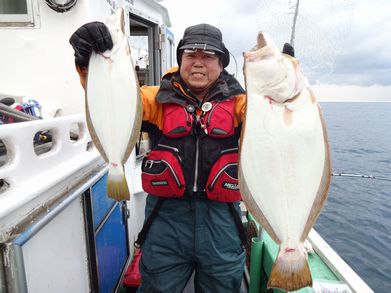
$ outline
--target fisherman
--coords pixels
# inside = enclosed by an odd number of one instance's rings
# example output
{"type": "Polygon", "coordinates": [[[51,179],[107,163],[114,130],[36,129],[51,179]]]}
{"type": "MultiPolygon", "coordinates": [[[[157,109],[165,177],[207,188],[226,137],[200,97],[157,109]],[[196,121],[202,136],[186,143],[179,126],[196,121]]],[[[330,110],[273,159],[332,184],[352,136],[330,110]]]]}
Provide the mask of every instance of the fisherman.
{"type": "MultiPolygon", "coordinates": [[[[140,90],[143,107],[143,121],[141,130],[149,133],[152,150],[144,160],[142,166],[142,177],[143,189],[148,193],[145,212],[146,220],[136,243],[141,246],[142,255],[140,263],[141,285],[138,292],[182,292],[194,270],[195,273],[194,285],[196,292],[240,292],[245,260],[245,252],[243,247],[245,236],[241,220],[239,203],[241,199],[237,178],[238,144],[246,100],[245,91],[236,79],[225,70],[230,61],[230,54],[223,42],[221,31],[217,28],[208,24],[198,24],[187,28],[177,47],[176,55],[179,67],[172,69],[164,75],[159,86],[142,86],[140,90]]],[[[106,26],[100,22],[91,22],[80,27],[70,38],[70,42],[75,52],[75,61],[82,85],[85,89],[88,63],[91,52],[101,53],[114,46],[106,26]]],[[[285,44],[283,52],[293,55],[293,48],[285,44]]]]}

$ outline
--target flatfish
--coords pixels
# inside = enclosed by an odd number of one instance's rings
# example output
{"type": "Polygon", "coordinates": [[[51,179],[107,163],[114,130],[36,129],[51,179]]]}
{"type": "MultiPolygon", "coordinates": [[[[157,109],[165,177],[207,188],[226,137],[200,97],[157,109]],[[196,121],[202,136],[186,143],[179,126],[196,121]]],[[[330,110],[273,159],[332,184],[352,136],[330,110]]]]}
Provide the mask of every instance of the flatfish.
{"type": "Polygon", "coordinates": [[[247,95],[247,104],[240,142],[239,179],[240,192],[249,211],[279,246],[279,252],[268,281],[268,287],[291,291],[312,285],[312,279],[307,260],[307,255],[303,245],[326,200],[331,178],[331,169],[330,154],[325,123],[320,108],[296,59],[280,52],[268,34],[260,32],[257,39],[257,46],[252,50],[244,53],[244,72],[247,95]]]}
{"type": "Polygon", "coordinates": [[[107,18],[106,23],[113,41],[113,48],[101,54],[93,53],[90,58],[88,70],[85,103],[88,128],[94,144],[109,167],[107,183],[107,192],[110,197],[118,201],[130,199],[130,194],[124,171],[124,166],[139,137],[142,115],[142,107],[138,82],[132,61],[130,49],[127,38],[124,32],[124,9],[119,8],[116,13],[107,18]]]}

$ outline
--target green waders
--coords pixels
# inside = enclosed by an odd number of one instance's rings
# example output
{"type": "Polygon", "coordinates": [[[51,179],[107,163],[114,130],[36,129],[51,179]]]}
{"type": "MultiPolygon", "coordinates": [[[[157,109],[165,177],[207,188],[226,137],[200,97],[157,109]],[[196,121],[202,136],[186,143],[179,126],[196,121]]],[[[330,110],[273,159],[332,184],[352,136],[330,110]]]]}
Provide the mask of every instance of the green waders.
{"type": "MultiPolygon", "coordinates": [[[[142,255],[140,263],[140,270],[142,283],[137,292],[146,293],[162,292],[167,293],[180,293],[185,287],[191,275],[195,270],[195,292],[226,293],[240,292],[245,260],[245,253],[232,212],[236,212],[240,215],[239,203],[233,203],[234,211],[230,211],[229,204],[222,202],[211,201],[205,198],[197,198],[192,201],[185,197],[180,199],[169,198],[162,201],[158,211],[152,222],[141,246],[142,255]]],[[[146,220],[156,205],[158,197],[148,195],[146,206],[146,220]]]]}

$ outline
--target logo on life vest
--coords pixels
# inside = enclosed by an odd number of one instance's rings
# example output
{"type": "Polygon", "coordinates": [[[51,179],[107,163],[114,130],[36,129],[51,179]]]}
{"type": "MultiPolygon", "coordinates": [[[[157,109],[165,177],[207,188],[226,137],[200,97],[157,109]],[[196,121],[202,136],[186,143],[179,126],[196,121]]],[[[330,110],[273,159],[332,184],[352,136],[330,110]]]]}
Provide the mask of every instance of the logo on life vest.
{"type": "Polygon", "coordinates": [[[239,184],[231,182],[229,182],[225,181],[224,183],[223,181],[222,187],[226,189],[235,190],[239,190],[239,184]]]}
{"type": "Polygon", "coordinates": [[[155,181],[151,181],[151,185],[154,186],[168,186],[168,181],[166,180],[153,180],[155,181]]]}

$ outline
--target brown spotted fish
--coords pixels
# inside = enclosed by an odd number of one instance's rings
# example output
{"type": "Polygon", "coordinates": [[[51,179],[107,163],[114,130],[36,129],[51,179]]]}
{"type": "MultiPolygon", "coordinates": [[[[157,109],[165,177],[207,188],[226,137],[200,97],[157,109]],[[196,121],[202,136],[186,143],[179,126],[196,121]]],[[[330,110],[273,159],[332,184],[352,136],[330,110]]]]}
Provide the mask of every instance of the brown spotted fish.
{"type": "Polygon", "coordinates": [[[244,125],[242,129],[239,168],[239,184],[243,199],[249,211],[279,246],[279,252],[271,272],[268,283],[268,288],[278,288],[288,291],[293,291],[308,286],[312,286],[312,280],[303,243],[319,215],[326,200],[331,178],[331,166],[326,128],[319,105],[308,85],[308,81],[303,75],[296,59],[281,53],[268,35],[261,32],[258,36],[256,48],[244,53],[244,71],[247,96],[247,103],[244,125]]]}
{"type": "Polygon", "coordinates": [[[138,140],[142,115],[142,107],[138,82],[131,59],[130,49],[127,38],[124,32],[124,12],[121,7],[115,14],[110,16],[105,22],[113,40],[113,48],[101,54],[92,53],[89,64],[88,70],[85,105],[88,129],[95,145],[103,158],[109,165],[107,184],[108,196],[118,201],[130,199],[130,194],[123,167],[138,140]]]}

